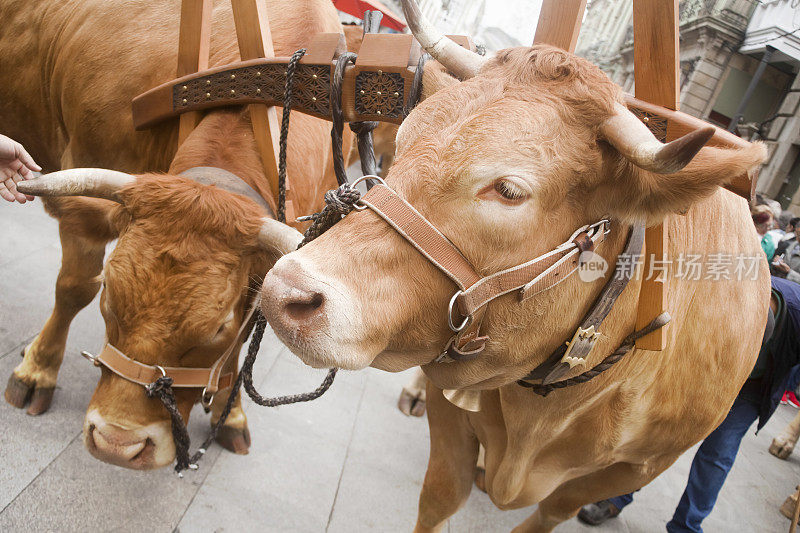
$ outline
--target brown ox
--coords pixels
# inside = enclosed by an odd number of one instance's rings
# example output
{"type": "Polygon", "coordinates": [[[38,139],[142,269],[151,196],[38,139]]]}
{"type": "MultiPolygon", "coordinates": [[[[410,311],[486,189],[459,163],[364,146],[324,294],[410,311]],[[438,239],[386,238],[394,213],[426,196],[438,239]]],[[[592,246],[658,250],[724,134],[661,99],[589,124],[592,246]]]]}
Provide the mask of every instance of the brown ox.
{"type": "MultiPolygon", "coordinates": [[[[431,383],[427,391],[431,445],[430,460],[420,499],[417,531],[437,531],[466,500],[475,476],[479,444],[485,448],[485,488],[501,510],[540,504],[518,531],[548,531],[575,514],[583,504],[636,490],[649,482],[722,421],[755,361],[767,314],[769,279],[765,261],[759,261],[757,281],[669,279],[666,307],[673,318],[666,331],[666,349],[658,353],[638,349],[592,381],[541,397],[515,383],[570,337],[603,285],[571,277],[523,303],[512,293],[488,303],[482,331],[491,339],[476,361],[435,362],[450,337],[446,309],[456,286],[370,209],[354,212],[311,244],[280,259],[264,280],[262,309],[280,338],[305,362],[313,367],[378,368],[396,372],[421,364],[431,383]],[[442,389],[479,391],[480,411],[469,412],[449,403],[442,389]]],[[[597,67],[571,54],[546,46],[505,50],[486,61],[455,46],[407,11],[407,19],[421,43],[464,82],[445,78],[430,68],[424,80],[426,91],[440,89],[420,104],[399,128],[396,159],[386,182],[450,239],[483,276],[523,263],[556,247],[578,227],[611,215],[613,230],[596,251],[613,264],[623,247],[632,222],[666,223],[671,258],[694,253],[762,256],[745,200],[719,187],[736,175],[756,169],[766,155],[762,145],[740,150],[704,148],[683,168],[694,153],[671,152],[683,161],[671,168],[657,168],[666,151],[658,148],[652,135],[631,140],[636,118],[621,107],[622,93],[597,67]]],[[[589,368],[611,353],[634,328],[641,280],[631,282],[602,326],[600,340],[588,357],[589,368]]],[[[562,379],[586,370],[578,366],[562,379]]]]}
{"type": "MultiPolygon", "coordinates": [[[[223,189],[243,185],[225,177],[229,171],[251,187],[265,180],[249,120],[240,108],[211,111],[176,152],[176,121],[146,132],[133,131],[130,99],[148,89],[175,77],[180,1],[45,0],[38,2],[11,0],[0,4],[0,15],[6,32],[0,42],[0,122],[4,132],[22,141],[48,171],[78,167],[104,167],[132,173],[166,171],[166,175],[79,171],[62,172],[22,185],[36,194],[96,196],[45,199],[47,211],[59,220],[63,257],[53,312],[10,379],[5,399],[38,415],[49,407],[72,318],[104,287],[100,298],[108,342],[142,363],[169,366],[209,367],[233,341],[254,293],[252,289],[280,254],[297,246],[298,232],[267,218],[266,210],[249,199],[223,189]],[[203,185],[177,174],[193,167],[215,167],[208,174],[215,186],[203,185]],[[118,238],[117,246],[103,266],[106,243],[118,238]]],[[[146,398],[143,388],[104,370],[88,408],[84,429],[85,445],[99,459],[132,468],[153,468],[169,464],[174,457],[169,418],[159,400],[146,398]]],[[[317,210],[322,191],[335,187],[330,154],[329,122],[303,115],[293,116],[287,165],[299,215],[317,210]]],[[[342,31],[330,0],[268,1],[276,54],[288,56],[318,33],[342,31]]],[[[220,2],[213,14],[211,64],[226,64],[239,59],[229,2],[220,2]]],[[[250,443],[246,420],[238,401],[219,438],[224,446],[245,454],[250,443]]],[[[200,389],[176,389],[179,407],[184,419],[199,396],[200,389]]],[[[216,420],[228,394],[217,395],[212,421],[216,420]]]]}

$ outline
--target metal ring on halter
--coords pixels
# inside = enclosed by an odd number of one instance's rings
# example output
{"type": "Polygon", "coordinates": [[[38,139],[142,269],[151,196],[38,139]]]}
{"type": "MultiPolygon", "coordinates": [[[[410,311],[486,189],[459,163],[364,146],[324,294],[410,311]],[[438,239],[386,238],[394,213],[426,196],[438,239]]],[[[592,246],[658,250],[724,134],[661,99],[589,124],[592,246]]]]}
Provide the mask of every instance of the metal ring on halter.
{"type": "Polygon", "coordinates": [[[158,365],[153,365],[162,373],[162,377],[167,377],[167,374],[165,370],[162,366],[158,365]]]}
{"type": "Polygon", "coordinates": [[[211,394],[207,396],[207,388],[204,387],[201,396],[201,402],[202,406],[206,409],[210,408],[214,400],[215,394],[211,394]]]}
{"type": "Polygon", "coordinates": [[[448,312],[448,324],[450,328],[454,333],[458,333],[468,326],[471,321],[472,316],[468,316],[464,319],[460,325],[456,326],[453,321],[453,317],[454,305],[456,300],[458,296],[462,294],[461,289],[454,294],[449,303],[448,312]]]}
{"type": "Polygon", "coordinates": [[[352,182],[350,186],[354,188],[360,183],[369,179],[376,180],[383,185],[388,186],[384,180],[380,176],[374,175],[364,175],[352,182]]]}
{"type": "MultiPolygon", "coordinates": [[[[389,187],[382,178],[376,175],[364,175],[357,179],[352,183],[351,182],[350,187],[354,188],[363,181],[372,180],[376,180],[383,185],[389,187]]],[[[369,207],[360,200],[353,204],[353,209],[357,211],[363,211],[369,207]]]]}
{"type": "Polygon", "coordinates": [[[98,360],[97,356],[92,355],[90,352],[86,351],[81,351],[81,355],[88,360],[95,366],[101,366],[101,362],[98,360]]]}

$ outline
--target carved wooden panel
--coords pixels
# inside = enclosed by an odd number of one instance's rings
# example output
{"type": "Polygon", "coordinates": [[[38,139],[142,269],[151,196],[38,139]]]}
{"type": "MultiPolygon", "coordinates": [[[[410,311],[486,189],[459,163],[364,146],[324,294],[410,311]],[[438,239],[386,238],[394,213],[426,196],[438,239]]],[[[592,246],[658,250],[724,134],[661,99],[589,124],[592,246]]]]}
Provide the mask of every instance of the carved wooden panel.
{"type": "Polygon", "coordinates": [[[356,76],[355,85],[355,110],[357,114],[378,117],[398,118],[403,116],[403,109],[405,100],[404,89],[405,82],[402,75],[397,73],[389,73],[379,70],[375,72],[363,71],[356,76]]]}
{"type": "MultiPolygon", "coordinates": [[[[178,112],[185,108],[191,108],[208,102],[223,101],[235,105],[239,99],[244,103],[250,103],[255,99],[267,102],[282,102],[285,84],[285,65],[273,64],[250,66],[211,74],[177,84],[173,86],[173,109],[178,112]]],[[[301,65],[297,67],[294,80],[294,88],[295,106],[323,115],[330,115],[330,68],[323,65],[301,65]]]]}
{"type": "Polygon", "coordinates": [[[667,126],[668,122],[666,118],[647,112],[639,108],[633,107],[628,108],[646,125],[659,141],[666,142],[667,136],[667,126]]]}

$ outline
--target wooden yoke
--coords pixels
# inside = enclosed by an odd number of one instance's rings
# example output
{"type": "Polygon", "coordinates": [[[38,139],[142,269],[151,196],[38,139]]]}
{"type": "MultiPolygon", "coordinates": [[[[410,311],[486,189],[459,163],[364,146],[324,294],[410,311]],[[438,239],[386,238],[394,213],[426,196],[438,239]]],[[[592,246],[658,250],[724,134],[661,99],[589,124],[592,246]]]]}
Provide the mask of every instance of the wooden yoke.
{"type": "MultiPolygon", "coordinates": [[[[677,110],[678,102],[677,70],[678,66],[677,0],[634,0],[634,63],[648,67],[635,69],[637,98],[671,110],[677,110]]],[[[544,0],[533,43],[550,44],[574,53],[586,5],[586,0],[544,0]]],[[[642,328],[663,311],[666,280],[648,280],[645,275],[651,270],[649,257],[662,257],[666,248],[666,234],[662,225],[646,230],[645,245],[645,261],[643,265],[643,280],[636,322],[636,330],[642,328]]],[[[665,340],[663,327],[635,342],[638,347],[653,350],[663,350],[665,340]]],[[[644,113],[641,116],[647,124],[651,117],[644,113]]]]}
{"type": "MultiPolygon", "coordinates": [[[[271,50],[265,12],[259,10],[265,0],[233,0],[242,56],[255,58],[203,70],[203,27],[207,18],[195,13],[205,13],[207,0],[184,0],[184,5],[194,6],[196,32],[181,33],[188,60],[193,57],[200,70],[189,73],[152,89],[136,97],[132,102],[133,122],[137,130],[148,128],[162,121],[216,107],[259,104],[258,109],[282,105],[288,57],[269,57],[271,50]]],[[[408,34],[366,34],[362,42],[356,63],[345,68],[342,86],[342,107],[345,121],[379,121],[400,124],[414,104],[410,99],[420,53],[419,44],[408,34]]],[[[308,50],[299,63],[295,79],[296,87],[293,110],[331,121],[331,79],[336,60],[346,49],[343,33],[317,34],[304,48],[308,50]]],[[[670,46],[658,52],[666,35],[674,42],[678,32],[673,26],[672,32],[661,29],[651,33],[652,54],[667,53],[672,70],[667,88],[657,81],[650,84],[651,89],[671,94],[674,98],[657,100],[641,93],[648,85],[637,78],[637,94],[645,98],[626,97],[628,107],[664,141],[710,125],[677,110],[677,52],[670,46]]],[[[555,45],[573,52],[587,0],[544,0],[534,42],[555,45]]],[[[273,170],[266,175],[276,177],[268,193],[277,192],[276,128],[266,112],[264,126],[257,128],[256,135],[265,165],[273,170]]],[[[709,144],[725,147],[744,147],[747,142],[718,128],[709,144]]],[[[642,25],[665,21],[638,10],[663,4],[663,0],[637,0],[637,22],[642,25]]],[[[754,185],[750,176],[744,175],[735,179],[727,187],[750,201],[754,185]]],[[[658,57],[648,56],[647,69],[637,75],[658,77],[658,57]]],[[[449,36],[459,44],[474,51],[471,39],[463,36],[449,36]]],[[[183,119],[182,139],[195,123],[191,119],[183,119]]],[[[648,35],[641,37],[641,28],[637,34],[639,51],[646,44],[648,35]]],[[[674,0],[665,0],[667,4],[674,4],[674,0]]]]}
{"type": "Polygon", "coordinates": [[[547,44],[561,48],[570,52],[574,53],[583,19],[587,0],[545,0],[542,4],[533,44],[547,44]]]}
{"type": "MultiPolygon", "coordinates": [[[[633,0],[635,96],[639,99],[676,111],[679,106],[679,23],[678,0],[633,0]]],[[[666,304],[667,277],[665,272],[655,276],[654,262],[666,260],[668,234],[663,223],[646,229],[642,278],[636,323],[636,330],[643,328],[664,311],[666,304]]],[[[660,328],[636,341],[636,347],[651,350],[664,350],[666,341],[666,327],[660,328]]],[[[667,126],[665,142],[677,138],[667,126]]],[[[652,128],[647,119],[646,124],[652,128]]]]}

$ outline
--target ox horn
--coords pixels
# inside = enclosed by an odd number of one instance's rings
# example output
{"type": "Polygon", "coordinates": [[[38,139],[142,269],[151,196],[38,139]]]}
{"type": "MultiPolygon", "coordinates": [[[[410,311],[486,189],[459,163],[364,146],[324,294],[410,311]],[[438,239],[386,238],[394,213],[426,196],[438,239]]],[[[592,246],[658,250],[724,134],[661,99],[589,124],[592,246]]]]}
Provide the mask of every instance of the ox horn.
{"type": "Polygon", "coordinates": [[[92,168],[75,168],[49,173],[33,179],[18,182],[17,189],[24,194],[47,197],[60,196],[83,196],[99,198],[119,202],[118,191],[125,186],[134,182],[136,177],[129,174],[108,169],[92,168]]]}
{"type": "Polygon", "coordinates": [[[634,114],[618,102],[615,106],[615,114],[601,124],[600,130],[605,139],[626,158],[637,166],[646,170],[661,174],[667,174],[677,172],[684,168],[713,136],[716,129],[710,126],[698,129],[666,144],[660,142],[647,127],[634,114]]]}
{"type": "Polygon", "coordinates": [[[460,46],[437,30],[422,14],[415,0],[402,0],[402,6],[405,18],[414,36],[428,53],[450,71],[462,79],[474,77],[485,62],[485,58],[460,46]]]}
{"type": "Polygon", "coordinates": [[[293,228],[287,225],[270,218],[264,218],[262,226],[259,232],[258,239],[259,243],[264,250],[269,251],[276,252],[281,256],[286,254],[295,250],[303,238],[302,234],[293,228]]]}

